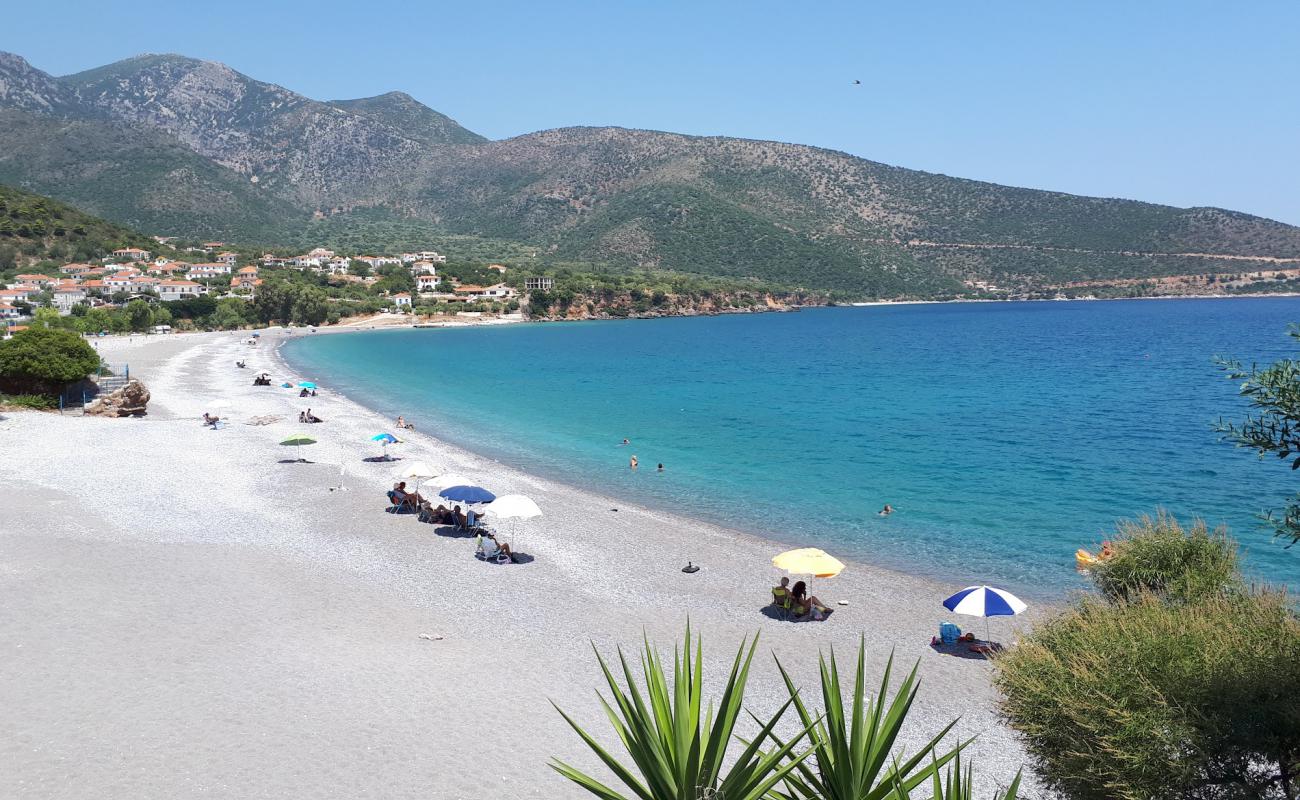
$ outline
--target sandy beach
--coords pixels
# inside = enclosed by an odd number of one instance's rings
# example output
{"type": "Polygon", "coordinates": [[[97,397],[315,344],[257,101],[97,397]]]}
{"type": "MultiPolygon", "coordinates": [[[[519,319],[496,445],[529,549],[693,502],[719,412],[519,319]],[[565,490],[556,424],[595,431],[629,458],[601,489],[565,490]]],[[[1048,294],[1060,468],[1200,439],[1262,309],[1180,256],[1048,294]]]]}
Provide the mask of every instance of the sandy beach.
{"type": "MultiPolygon", "coordinates": [[[[787,623],[763,615],[779,544],[539,478],[416,433],[392,450],[396,456],[467,474],[494,492],[529,494],[547,515],[518,529],[514,545],[532,560],[504,567],[475,560],[473,539],[447,536],[409,516],[386,514],[384,493],[401,463],[366,462],[380,451],[368,438],[393,424],[325,387],[309,400],[278,386],[298,379],[274,355],[275,331],[253,348],[237,332],[114,339],[98,343],[109,363],[127,362],[153,393],[149,416],[138,420],[35,413],[0,414],[0,439],[9,457],[0,462],[0,643],[0,797],[31,798],[572,798],[589,796],[546,767],[552,755],[595,771],[596,762],[551,706],[552,699],[613,747],[616,740],[595,699],[601,677],[590,648],[637,647],[643,632],[668,650],[678,641],[687,617],[703,636],[714,686],[743,636],[762,635],[747,702],[760,715],[786,698],[771,653],[815,692],[818,649],[833,646],[844,660],[865,635],[875,676],[893,651],[903,666],[920,659],[923,684],[905,742],[915,747],[956,716],[961,737],[979,736],[969,751],[982,797],[1011,778],[1025,759],[1012,734],[997,721],[988,662],[937,654],[928,643],[944,618],[941,600],[957,588],[859,563],[813,588],[826,601],[848,600],[826,623],[787,623]],[[298,432],[320,440],[302,452],[311,464],[282,463],[295,455],[277,443],[298,432]],[[215,432],[199,423],[206,410],[232,421],[215,432]],[[309,405],[325,424],[300,425],[296,415],[309,405]],[[275,387],[252,387],[254,374],[270,371],[275,387]],[[702,570],[683,575],[687,552],[702,570]],[[263,415],[280,417],[273,425],[246,424],[263,415]]],[[[993,623],[995,637],[1007,641],[1043,611],[993,623]]],[[[982,630],[981,620],[955,618],[965,629],[982,630]]]]}

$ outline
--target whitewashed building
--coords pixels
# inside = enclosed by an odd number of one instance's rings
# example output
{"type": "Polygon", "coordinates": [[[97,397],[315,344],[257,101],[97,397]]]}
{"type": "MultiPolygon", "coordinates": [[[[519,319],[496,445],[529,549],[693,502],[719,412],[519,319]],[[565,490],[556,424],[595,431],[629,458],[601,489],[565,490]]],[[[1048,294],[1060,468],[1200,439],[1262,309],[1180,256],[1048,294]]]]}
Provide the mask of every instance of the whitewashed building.
{"type": "Polygon", "coordinates": [[[166,280],[160,282],[157,288],[159,299],[165,302],[169,302],[206,294],[208,293],[208,287],[190,280],[166,280]]]}

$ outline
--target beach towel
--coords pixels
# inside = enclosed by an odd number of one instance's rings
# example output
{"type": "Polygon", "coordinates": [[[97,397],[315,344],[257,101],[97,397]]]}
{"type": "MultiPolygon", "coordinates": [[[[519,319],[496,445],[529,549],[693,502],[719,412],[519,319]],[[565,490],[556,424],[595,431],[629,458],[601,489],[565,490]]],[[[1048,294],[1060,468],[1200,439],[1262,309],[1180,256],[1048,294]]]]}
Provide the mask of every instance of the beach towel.
{"type": "Polygon", "coordinates": [[[940,624],[939,629],[940,640],[945,644],[951,645],[956,644],[961,635],[961,631],[959,627],[952,623],[944,621],[940,624]]]}

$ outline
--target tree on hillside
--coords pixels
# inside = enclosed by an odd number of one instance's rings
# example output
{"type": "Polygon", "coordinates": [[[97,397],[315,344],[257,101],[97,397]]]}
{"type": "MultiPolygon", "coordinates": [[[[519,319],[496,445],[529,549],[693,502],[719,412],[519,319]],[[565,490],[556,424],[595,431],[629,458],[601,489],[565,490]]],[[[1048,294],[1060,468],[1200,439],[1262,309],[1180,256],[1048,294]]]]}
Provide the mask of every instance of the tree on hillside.
{"type": "MultiPolygon", "coordinates": [[[[1240,424],[1220,420],[1217,427],[1225,440],[1256,451],[1261,459],[1271,455],[1282,461],[1290,460],[1290,470],[1300,469],[1300,361],[1283,359],[1263,369],[1253,366],[1247,370],[1236,360],[1221,359],[1220,364],[1229,379],[1241,381],[1240,394],[1248,399],[1252,410],[1240,424]]],[[[1267,516],[1279,538],[1290,538],[1292,545],[1300,541],[1300,494],[1296,494],[1279,517],[1271,511],[1267,516]]],[[[1288,334],[1300,340],[1300,327],[1292,326],[1288,334]]]]}
{"type": "Polygon", "coordinates": [[[125,308],[131,330],[137,332],[143,332],[148,330],[152,322],[152,311],[148,303],[139,299],[129,301],[125,308]]]}
{"type": "Polygon", "coordinates": [[[1070,800],[1295,800],[1300,787],[1300,618],[1284,593],[1246,590],[1235,568],[1235,546],[1222,534],[1183,530],[1170,517],[1133,524],[1114,539],[1116,570],[1109,574],[1106,566],[1092,574],[1103,596],[1085,598],[1064,614],[1037,626],[1031,634],[996,659],[996,682],[1003,695],[1002,715],[1021,735],[1046,785],[1070,800]]]}
{"type": "Polygon", "coordinates": [[[99,355],[79,334],[68,330],[33,326],[5,341],[0,341],[0,384],[8,391],[17,393],[56,394],[68,384],[83,379],[97,370],[100,363],[99,355]]]}

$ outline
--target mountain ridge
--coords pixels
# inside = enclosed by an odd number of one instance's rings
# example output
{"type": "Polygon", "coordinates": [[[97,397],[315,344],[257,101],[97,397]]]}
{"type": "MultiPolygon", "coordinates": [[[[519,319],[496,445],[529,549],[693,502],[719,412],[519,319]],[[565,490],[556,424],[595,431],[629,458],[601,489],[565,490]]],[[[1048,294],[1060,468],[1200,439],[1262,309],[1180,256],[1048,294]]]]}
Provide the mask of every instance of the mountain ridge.
{"type": "Polygon", "coordinates": [[[981,286],[1041,286],[1073,281],[1162,275],[1185,269],[1240,270],[1242,265],[1216,256],[1300,258],[1300,228],[1248,214],[1210,207],[1184,208],[996,184],[896,167],[828,149],[780,142],[601,126],[556,128],[490,141],[399,91],[350,100],[318,101],[245,75],[219,63],[169,55],[143,55],[57,79],[17,57],[0,55],[0,111],[16,122],[0,127],[0,143],[22,157],[0,157],[0,179],[37,189],[140,227],[273,243],[289,239],[312,220],[390,219],[418,230],[522,242],[535,246],[540,258],[759,278],[865,296],[950,293],[981,286]],[[163,177],[148,186],[152,194],[107,197],[105,188],[70,186],[78,152],[87,164],[113,164],[126,175],[153,149],[152,172],[190,179],[193,190],[170,192],[163,177]],[[192,202],[165,214],[158,200],[207,192],[223,200],[218,210],[192,202]],[[81,134],[74,149],[54,118],[81,134]]]}

